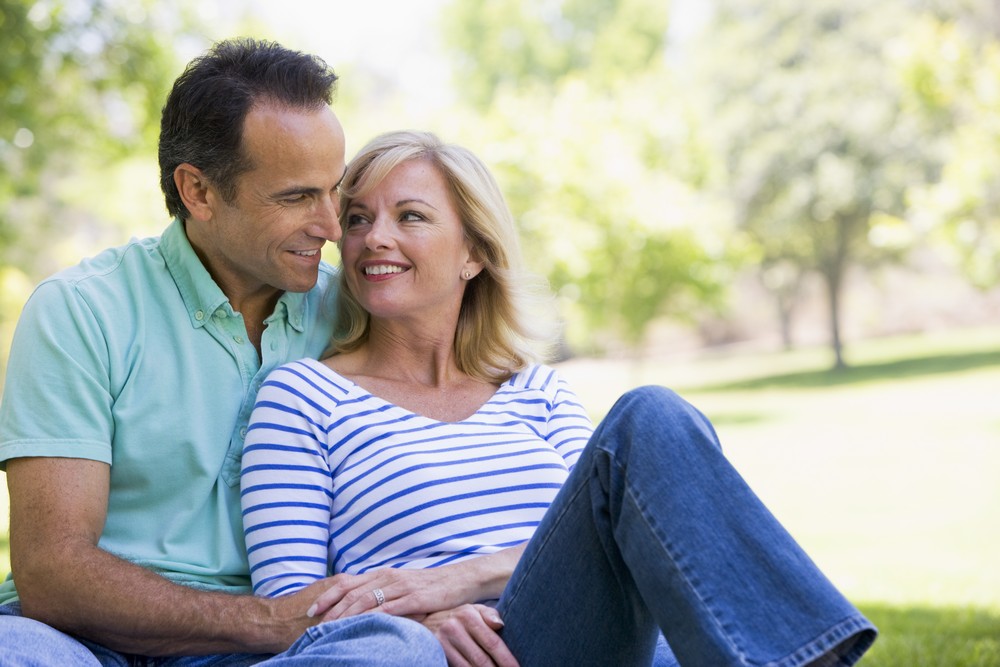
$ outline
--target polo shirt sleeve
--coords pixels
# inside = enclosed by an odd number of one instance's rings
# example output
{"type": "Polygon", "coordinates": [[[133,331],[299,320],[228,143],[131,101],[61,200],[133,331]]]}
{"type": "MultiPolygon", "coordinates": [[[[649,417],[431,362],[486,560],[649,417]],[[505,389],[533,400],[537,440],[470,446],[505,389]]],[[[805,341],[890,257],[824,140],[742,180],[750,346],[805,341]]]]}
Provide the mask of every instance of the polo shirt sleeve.
{"type": "Polygon", "coordinates": [[[30,456],[83,458],[111,463],[113,427],[108,345],[101,323],[73,281],[56,279],[42,283],[31,296],[23,310],[13,338],[0,410],[0,467],[13,458],[30,456]]]}

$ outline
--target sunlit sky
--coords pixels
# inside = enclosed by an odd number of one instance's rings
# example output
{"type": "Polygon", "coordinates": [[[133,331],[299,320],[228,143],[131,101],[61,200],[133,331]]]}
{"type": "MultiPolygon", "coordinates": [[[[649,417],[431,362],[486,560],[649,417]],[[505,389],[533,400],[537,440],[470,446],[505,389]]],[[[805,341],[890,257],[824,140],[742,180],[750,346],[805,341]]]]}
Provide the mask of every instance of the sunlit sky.
{"type": "MultiPolygon", "coordinates": [[[[246,6],[266,23],[274,38],[291,47],[318,54],[340,72],[355,70],[376,74],[402,92],[418,106],[428,109],[444,109],[453,99],[450,90],[450,66],[437,24],[438,17],[451,0],[252,0],[246,6]]],[[[710,0],[672,0],[671,39],[678,40],[694,34],[707,17],[711,4],[710,0]]]]}
{"type": "Polygon", "coordinates": [[[449,83],[449,73],[443,45],[435,22],[442,8],[449,0],[351,0],[255,0],[251,4],[274,31],[276,38],[291,47],[312,52],[322,57],[338,71],[353,67],[375,72],[408,93],[431,100],[440,100],[449,83]]]}

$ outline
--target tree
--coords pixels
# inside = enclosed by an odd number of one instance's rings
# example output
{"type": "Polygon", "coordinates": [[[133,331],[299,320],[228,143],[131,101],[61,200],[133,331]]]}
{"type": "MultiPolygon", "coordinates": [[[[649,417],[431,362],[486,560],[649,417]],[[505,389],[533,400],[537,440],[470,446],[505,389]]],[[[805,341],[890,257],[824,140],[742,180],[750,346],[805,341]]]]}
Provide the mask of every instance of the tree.
{"type": "MultiPolygon", "coordinates": [[[[713,39],[698,58],[713,89],[710,103],[728,173],[728,189],[743,232],[756,248],[763,271],[779,266],[793,280],[809,271],[822,277],[828,302],[830,342],[836,369],[845,366],[841,328],[845,276],[853,265],[871,266],[900,257],[911,237],[884,231],[902,229],[907,189],[934,179],[939,162],[935,144],[926,142],[925,127],[904,108],[902,82],[886,53],[892,42],[885,36],[897,34],[913,14],[903,2],[870,3],[864,0],[817,0],[809,3],[781,0],[765,3],[752,0],[721,0],[709,32],[713,39]]],[[[787,298],[789,282],[778,280],[782,295],[787,298]]]]}
{"type": "Polygon", "coordinates": [[[589,79],[606,85],[641,73],[662,56],[669,15],[667,3],[659,0],[497,0],[487,3],[470,0],[457,0],[444,10],[446,36],[456,56],[457,86],[466,98],[480,109],[486,109],[496,95],[504,90],[553,89],[568,75],[586,74],[589,79]]]}
{"type": "Polygon", "coordinates": [[[933,238],[941,240],[969,281],[983,290],[1000,285],[1000,124],[1000,33],[992,5],[984,5],[957,14],[927,13],[909,30],[907,46],[898,55],[913,106],[948,139],[948,151],[940,181],[916,190],[911,197],[911,218],[933,238]]]}
{"type": "MultiPolygon", "coordinates": [[[[66,198],[65,183],[81,174],[107,173],[110,164],[141,152],[154,155],[159,111],[177,69],[173,38],[189,20],[176,2],[169,10],[150,0],[96,0],[86,4],[20,0],[0,0],[0,99],[4,100],[0,120],[0,229],[0,261],[36,275],[57,268],[50,262],[52,242],[66,234],[68,225],[81,219],[80,210],[66,198]]],[[[99,189],[90,195],[97,198],[107,193],[99,189]]]]}
{"type": "Polygon", "coordinates": [[[542,3],[514,0],[487,3],[459,0],[444,13],[451,18],[448,31],[460,65],[457,86],[478,113],[468,133],[470,146],[485,143],[484,154],[494,167],[521,227],[531,265],[542,267],[561,299],[571,341],[576,347],[594,349],[620,340],[637,349],[650,322],[661,315],[688,316],[719,299],[725,266],[712,219],[719,217],[690,184],[702,177],[704,152],[696,120],[679,100],[664,54],[668,15],[663,2],[651,0],[570,0],[542,3]],[[701,227],[689,225],[697,211],[701,227]]]}

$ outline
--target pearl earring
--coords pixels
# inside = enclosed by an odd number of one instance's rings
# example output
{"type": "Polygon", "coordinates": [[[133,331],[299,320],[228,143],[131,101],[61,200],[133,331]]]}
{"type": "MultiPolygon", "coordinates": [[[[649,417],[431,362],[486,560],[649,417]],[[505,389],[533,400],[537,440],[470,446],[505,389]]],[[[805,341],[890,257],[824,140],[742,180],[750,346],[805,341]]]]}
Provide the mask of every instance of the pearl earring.
{"type": "Polygon", "coordinates": [[[464,274],[464,278],[467,280],[471,279],[472,275],[470,271],[465,271],[464,274]]]}

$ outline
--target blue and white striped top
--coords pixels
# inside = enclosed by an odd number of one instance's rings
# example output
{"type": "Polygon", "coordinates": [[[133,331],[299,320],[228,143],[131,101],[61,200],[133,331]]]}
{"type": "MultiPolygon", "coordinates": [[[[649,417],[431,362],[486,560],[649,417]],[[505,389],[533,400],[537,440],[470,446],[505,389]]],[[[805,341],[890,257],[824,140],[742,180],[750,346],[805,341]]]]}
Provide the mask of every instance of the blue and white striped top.
{"type": "Polygon", "coordinates": [[[457,423],[439,422],[381,400],[316,360],[306,359],[279,367],[269,376],[259,393],[244,446],[241,494],[245,535],[254,592],[266,596],[285,595],[333,572],[359,573],[384,567],[427,568],[497,551],[529,540],[593,431],[591,421],[566,383],[550,367],[535,365],[509,379],[475,414],[457,423]]]}

